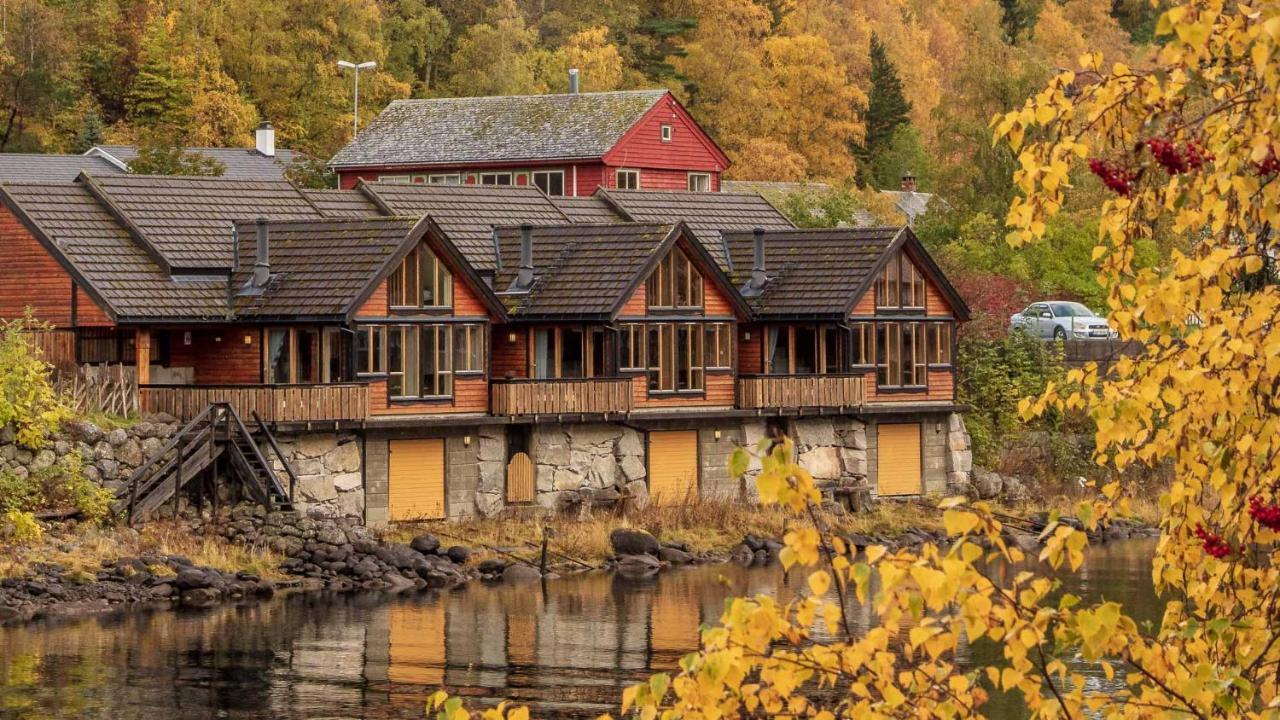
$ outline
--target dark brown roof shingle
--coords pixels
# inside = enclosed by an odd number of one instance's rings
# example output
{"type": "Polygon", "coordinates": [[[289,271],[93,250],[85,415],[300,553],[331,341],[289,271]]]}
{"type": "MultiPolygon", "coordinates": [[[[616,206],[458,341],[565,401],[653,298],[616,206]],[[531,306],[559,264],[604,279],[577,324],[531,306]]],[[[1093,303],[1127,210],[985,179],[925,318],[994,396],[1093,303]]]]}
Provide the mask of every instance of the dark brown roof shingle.
{"type": "Polygon", "coordinates": [[[0,153],[0,182],[71,182],[82,172],[98,174],[123,174],[125,171],[101,157],[72,154],[46,154],[0,153]]]}
{"type": "Polygon", "coordinates": [[[302,189],[302,193],[319,211],[323,216],[333,218],[358,218],[383,216],[384,214],[374,202],[364,193],[357,190],[323,189],[302,189]]]}

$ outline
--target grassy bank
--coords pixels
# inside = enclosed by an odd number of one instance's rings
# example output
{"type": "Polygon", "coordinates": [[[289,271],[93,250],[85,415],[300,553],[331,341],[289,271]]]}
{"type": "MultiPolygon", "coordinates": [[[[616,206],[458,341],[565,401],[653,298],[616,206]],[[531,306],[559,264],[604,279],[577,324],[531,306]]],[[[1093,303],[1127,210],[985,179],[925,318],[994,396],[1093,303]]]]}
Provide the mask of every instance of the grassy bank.
{"type": "MultiPolygon", "coordinates": [[[[54,526],[36,542],[12,546],[1,546],[4,555],[0,559],[0,578],[27,575],[32,564],[51,563],[60,565],[72,572],[91,576],[102,568],[104,563],[147,555],[176,555],[186,557],[198,566],[210,567],[226,572],[247,571],[267,579],[276,580],[285,578],[277,569],[283,557],[269,550],[238,545],[212,534],[194,534],[185,524],[162,520],[149,523],[137,530],[121,526],[99,527],[87,524],[71,526],[54,526]]],[[[159,565],[153,571],[160,575],[170,571],[159,565]]]]}

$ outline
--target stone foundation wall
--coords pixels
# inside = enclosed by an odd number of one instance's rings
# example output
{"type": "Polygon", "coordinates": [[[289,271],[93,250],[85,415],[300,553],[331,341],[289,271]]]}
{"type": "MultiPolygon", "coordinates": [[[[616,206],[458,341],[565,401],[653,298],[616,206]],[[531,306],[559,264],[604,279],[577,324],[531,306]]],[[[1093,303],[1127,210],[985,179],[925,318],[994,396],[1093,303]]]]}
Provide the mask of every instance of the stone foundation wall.
{"type": "Polygon", "coordinates": [[[624,492],[647,497],[644,437],[635,428],[615,424],[595,423],[564,425],[536,425],[532,431],[531,452],[535,467],[537,504],[547,508],[558,509],[601,491],[624,492]]]}
{"type": "Polygon", "coordinates": [[[946,484],[948,488],[965,488],[971,480],[973,471],[971,440],[964,422],[963,414],[953,413],[947,417],[946,451],[946,484]]]}
{"type": "MultiPolygon", "coordinates": [[[[298,476],[298,485],[295,491],[296,509],[315,516],[365,519],[366,492],[361,438],[353,433],[309,433],[298,435],[277,434],[276,439],[280,449],[298,476]]],[[[287,475],[274,453],[268,453],[269,457],[282,481],[287,483],[287,475]]]]}
{"type": "Polygon", "coordinates": [[[77,420],[66,423],[61,432],[48,440],[42,448],[33,450],[18,443],[12,426],[0,428],[0,471],[24,479],[36,473],[51,472],[65,464],[70,456],[79,455],[83,475],[89,480],[99,484],[114,492],[124,487],[136,469],[150,457],[160,451],[178,429],[177,420],[167,415],[155,414],[129,427],[106,430],[89,421],[77,420]]]}

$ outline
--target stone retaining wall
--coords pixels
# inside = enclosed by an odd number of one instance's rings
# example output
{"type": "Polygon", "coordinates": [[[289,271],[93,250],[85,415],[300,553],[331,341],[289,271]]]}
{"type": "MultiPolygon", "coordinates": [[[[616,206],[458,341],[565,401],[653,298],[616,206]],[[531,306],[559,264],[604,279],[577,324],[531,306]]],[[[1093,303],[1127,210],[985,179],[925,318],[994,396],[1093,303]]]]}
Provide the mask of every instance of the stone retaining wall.
{"type": "MultiPolygon", "coordinates": [[[[362,440],[353,433],[313,433],[300,435],[275,435],[281,451],[298,476],[298,485],[295,490],[295,503],[298,510],[317,516],[364,519],[365,505],[365,479],[362,470],[362,440]]],[[[282,465],[273,453],[267,453],[283,483],[289,480],[282,465]]]]}
{"type": "Polygon", "coordinates": [[[46,472],[66,462],[69,456],[78,455],[86,478],[113,491],[123,487],[139,466],[161,449],[178,429],[177,421],[169,415],[157,414],[128,427],[104,430],[92,422],[79,420],[66,423],[60,433],[53,437],[40,450],[33,450],[18,444],[12,426],[0,428],[0,473],[7,473],[24,479],[35,473],[46,472]]]}

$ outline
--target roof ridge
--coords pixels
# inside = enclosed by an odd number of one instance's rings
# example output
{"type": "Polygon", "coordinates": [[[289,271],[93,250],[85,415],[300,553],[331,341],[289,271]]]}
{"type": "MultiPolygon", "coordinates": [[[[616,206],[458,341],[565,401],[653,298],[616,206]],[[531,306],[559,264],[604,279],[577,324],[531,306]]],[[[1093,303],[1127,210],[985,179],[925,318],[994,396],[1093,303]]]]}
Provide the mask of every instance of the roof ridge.
{"type": "Polygon", "coordinates": [[[392,100],[391,104],[424,104],[440,102],[489,100],[525,99],[534,98],[581,97],[608,95],[633,94],[637,95],[648,94],[663,94],[671,92],[666,88],[654,88],[650,89],[627,89],[570,93],[572,92],[556,93],[535,93],[504,95],[462,96],[451,96],[431,98],[405,98],[392,100]]]}

